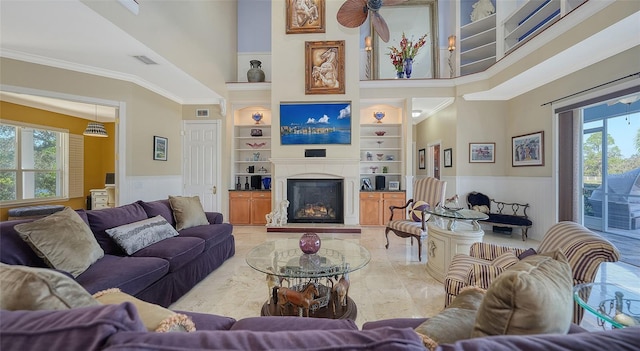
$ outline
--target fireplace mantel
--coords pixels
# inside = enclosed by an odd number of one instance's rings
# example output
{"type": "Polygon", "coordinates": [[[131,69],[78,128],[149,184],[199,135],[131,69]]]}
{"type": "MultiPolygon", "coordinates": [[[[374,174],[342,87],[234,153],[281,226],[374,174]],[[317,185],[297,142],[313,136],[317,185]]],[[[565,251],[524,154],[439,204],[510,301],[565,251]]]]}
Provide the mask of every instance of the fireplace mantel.
{"type": "Polygon", "coordinates": [[[292,178],[312,178],[319,179],[323,178],[344,179],[344,219],[345,225],[359,225],[359,195],[360,183],[359,176],[360,172],[359,168],[360,160],[356,158],[322,158],[310,157],[308,158],[269,158],[270,162],[273,164],[272,171],[272,195],[274,199],[274,204],[278,204],[283,200],[287,198],[287,179],[292,178]]]}

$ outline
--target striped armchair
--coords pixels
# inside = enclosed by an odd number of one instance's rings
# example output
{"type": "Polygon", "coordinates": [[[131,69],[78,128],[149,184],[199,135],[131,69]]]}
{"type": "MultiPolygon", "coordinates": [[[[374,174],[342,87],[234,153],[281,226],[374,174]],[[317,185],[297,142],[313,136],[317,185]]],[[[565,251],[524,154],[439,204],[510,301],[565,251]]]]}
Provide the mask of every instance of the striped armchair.
{"type": "Polygon", "coordinates": [[[385,230],[386,246],[387,250],[389,246],[389,239],[388,235],[390,231],[402,238],[410,238],[412,246],[414,237],[418,242],[418,257],[421,262],[422,244],[427,235],[427,227],[426,222],[431,216],[422,210],[422,221],[415,221],[410,219],[406,219],[408,210],[411,210],[414,203],[421,200],[427,202],[432,208],[444,202],[446,186],[446,182],[435,178],[428,177],[415,181],[413,189],[413,196],[403,207],[390,206],[391,215],[385,230]],[[402,210],[404,215],[401,218],[394,220],[394,210],[402,210]]]}
{"type": "MultiPolygon", "coordinates": [[[[610,242],[599,235],[574,222],[565,221],[553,225],[546,233],[536,252],[543,253],[559,249],[563,252],[571,266],[574,286],[578,284],[593,282],[601,262],[616,262],[619,258],[619,252],[610,242]]],[[[459,254],[454,256],[448,270],[444,283],[446,295],[445,300],[445,307],[449,305],[464,286],[476,286],[487,289],[495,277],[507,269],[504,265],[496,265],[494,260],[508,255],[502,255],[510,251],[517,257],[526,250],[485,243],[473,243],[469,255],[459,254]]],[[[574,311],[573,322],[577,324],[581,321],[583,314],[583,309],[574,302],[574,311]]]]}

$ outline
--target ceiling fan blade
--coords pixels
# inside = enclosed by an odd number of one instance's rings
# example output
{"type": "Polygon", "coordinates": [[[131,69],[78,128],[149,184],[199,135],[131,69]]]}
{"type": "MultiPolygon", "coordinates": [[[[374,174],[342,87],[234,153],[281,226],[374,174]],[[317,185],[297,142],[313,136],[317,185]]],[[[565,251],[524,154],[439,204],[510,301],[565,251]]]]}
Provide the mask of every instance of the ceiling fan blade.
{"type": "Polygon", "coordinates": [[[391,6],[399,4],[408,1],[406,0],[383,0],[382,6],[391,6]]]}
{"type": "Polygon", "coordinates": [[[340,8],[337,13],[337,21],[342,25],[349,28],[354,28],[358,27],[364,23],[366,19],[368,14],[368,10],[366,0],[346,0],[340,8]]]}
{"type": "Polygon", "coordinates": [[[389,41],[389,37],[390,35],[388,27],[385,20],[382,17],[378,12],[372,12],[372,16],[371,20],[373,24],[374,29],[385,43],[389,41]]]}

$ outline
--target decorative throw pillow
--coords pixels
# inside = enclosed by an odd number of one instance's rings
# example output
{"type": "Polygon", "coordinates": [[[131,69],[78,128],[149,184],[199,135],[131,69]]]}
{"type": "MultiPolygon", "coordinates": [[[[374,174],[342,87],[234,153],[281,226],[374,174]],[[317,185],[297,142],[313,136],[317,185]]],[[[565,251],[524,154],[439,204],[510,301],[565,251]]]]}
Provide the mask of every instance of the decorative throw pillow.
{"type": "Polygon", "coordinates": [[[169,200],[176,223],[176,230],[180,231],[180,230],[201,225],[206,225],[210,224],[207,219],[203,209],[202,205],[198,196],[191,197],[169,196],[169,200]]]}
{"type": "Polygon", "coordinates": [[[470,338],[477,312],[485,294],[485,290],[477,287],[470,286],[462,289],[458,296],[455,297],[451,304],[437,315],[430,318],[414,329],[421,336],[426,347],[431,350],[437,348],[438,344],[451,343],[470,338]]]}
{"type": "Polygon", "coordinates": [[[473,210],[487,214],[490,212],[489,207],[485,205],[474,205],[473,207],[472,205],[472,210],[473,210]]]}
{"type": "Polygon", "coordinates": [[[177,236],[178,232],[160,215],[144,220],[132,223],[109,229],[105,231],[128,255],[130,255],[150,245],[171,237],[177,236]]]}
{"type": "Polygon", "coordinates": [[[514,251],[507,251],[495,258],[491,263],[492,266],[500,267],[504,269],[508,268],[512,266],[520,261],[518,257],[519,256],[516,256],[514,251]]]}
{"type": "Polygon", "coordinates": [[[527,257],[503,272],[492,282],[478,311],[472,336],[477,337],[496,335],[514,335],[556,333],[566,334],[569,329],[573,315],[572,284],[572,272],[567,260],[561,250],[527,257]]]}
{"type": "Polygon", "coordinates": [[[535,249],[531,248],[530,248],[526,250],[519,255],[518,258],[519,259],[521,260],[527,257],[532,255],[536,255],[537,253],[535,249]]]}
{"type": "Polygon", "coordinates": [[[89,227],[73,209],[66,207],[65,209],[38,220],[26,223],[17,224],[14,228],[18,233],[31,247],[50,267],[71,273],[74,278],[86,270],[89,266],[105,255],[89,227]]]}
{"type": "Polygon", "coordinates": [[[63,310],[80,307],[99,305],[97,301],[81,286],[75,281],[64,274],[51,269],[12,265],[0,264],[0,309],[5,310],[63,310]]]}
{"type": "MultiPolygon", "coordinates": [[[[421,200],[415,202],[410,211],[410,218],[414,221],[418,222],[422,222],[423,218],[423,214],[422,212],[427,209],[429,209],[430,205],[426,202],[421,200]]],[[[430,216],[427,214],[425,214],[425,216],[430,216]]],[[[425,220],[427,219],[429,218],[425,218],[425,220]]]]}
{"type": "Polygon", "coordinates": [[[192,332],[196,330],[195,326],[190,317],[184,314],[179,314],[160,306],[140,300],[128,294],[121,292],[120,289],[114,288],[95,293],[93,296],[97,301],[103,304],[120,304],[126,302],[130,302],[135,305],[140,317],[148,331],[163,332],[192,332]]]}

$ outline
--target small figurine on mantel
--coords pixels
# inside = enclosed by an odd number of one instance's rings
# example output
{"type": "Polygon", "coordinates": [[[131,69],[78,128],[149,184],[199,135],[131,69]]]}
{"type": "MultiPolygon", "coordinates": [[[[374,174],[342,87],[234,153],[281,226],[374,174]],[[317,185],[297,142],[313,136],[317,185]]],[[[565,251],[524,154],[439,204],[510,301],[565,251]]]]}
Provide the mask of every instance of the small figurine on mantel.
{"type": "Polygon", "coordinates": [[[480,0],[472,5],[473,9],[470,16],[471,22],[475,22],[492,14],[495,13],[495,8],[491,0],[480,0]]]}

